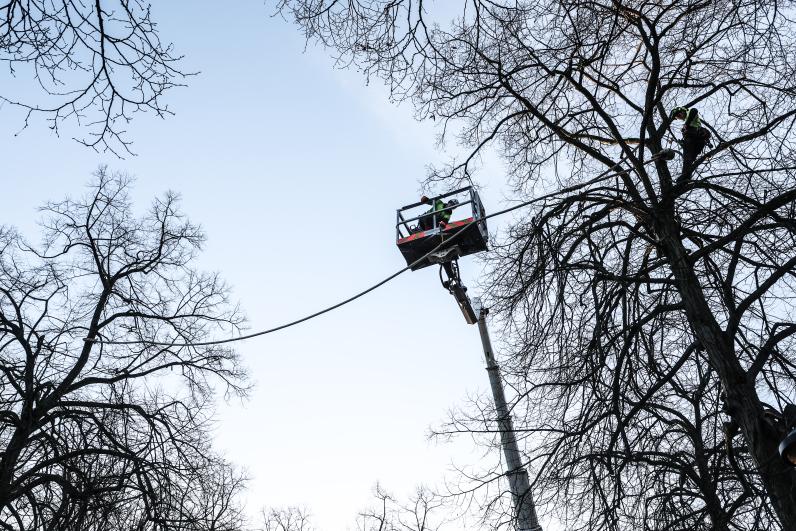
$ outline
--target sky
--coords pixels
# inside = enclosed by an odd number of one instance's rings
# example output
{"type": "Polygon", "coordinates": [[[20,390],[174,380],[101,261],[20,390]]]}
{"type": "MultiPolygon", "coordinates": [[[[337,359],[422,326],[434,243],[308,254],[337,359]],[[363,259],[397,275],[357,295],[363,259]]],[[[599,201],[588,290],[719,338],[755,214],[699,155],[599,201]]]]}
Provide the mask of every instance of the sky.
{"type": "MultiPolygon", "coordinates": [[[[139,114],[128,128],[135,155],[121,159],[83,147],[65,135],[57,137],[39,120],[21,132],[20,115],[7,106],[0,110],[0,224],[14,225],[31,238],[36,238],[36,208],[44,202],[78,194],[100,164],[136,176],[133,198],[141,210],[166,189],[180,192],[184,211],[207,232],[208,240],[198,267],[219,272],[232,286],[254,332],[323,308],[389,275],[405,265],[394,244],[395,208],[416,201],[429,164],[451,155],[435,147],[435,126],[413,120],[411,107],[390,104],[385,87],[365,81],[357,72],[335,69],[328,52],[306,45],[298,29],[272,13],[260,0],[240,0],[233,9],[206,1],[157,3],[152,9],[163,39],[174,43],[186,69],[202,72],[166,97],[176,116],[163,119],[139,114]]],[[[371,502],[371,490],[377,481],[401,498],[420,484],[441,485],[456,466],[488,465],[490,458],[467,437],[446,445],[429,440],[428,430],[469,397],[489,389],[477,329],[465,323],[453,299],[439,286],[436,269],[431,268],[403,275],[355,303],[297,327],[239,344],[239,352],[256,386],[248,400],[219,403],[214,444],[231,461],[246,470],[250,478],[246,506],[253,516],[263,507],[300,506],[308,508],[318,529],[341,530],[352,527],[356,514],[371,502]]],[[[501,163],[488,160],[478,177],[487,211],[505,206],[501,163]]],[[[482,267],[476,259],[461,260],[464,283],[475,286],[482,267]]]]}

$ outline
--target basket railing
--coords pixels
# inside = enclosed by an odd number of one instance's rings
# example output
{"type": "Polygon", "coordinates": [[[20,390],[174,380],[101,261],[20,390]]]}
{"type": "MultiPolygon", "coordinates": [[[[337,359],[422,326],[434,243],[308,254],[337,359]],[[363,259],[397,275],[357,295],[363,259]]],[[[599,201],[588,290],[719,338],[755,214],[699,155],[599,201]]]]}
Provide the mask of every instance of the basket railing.
{"type": "Polygon", "coordinates": [[[449,209],[435,210],[431,212],[427,211],[421,213],[411,218],[404,218],[403,212],[413,209],[419,206],[428,204],[421,201],[407,205],[398,209],[397,213],[396,232],[396,239],[400,240],[410,235],[414,232],[410,224],[428,216],[432,216],[432,227],[437,228],[439,221],[439,217],[444,210],[450,210],[459,209],[464,206],[471,205],[472,218],[476,220],[480,219],[482,215],[483,209],[478,195],[473,188],[468,186],[455,190],[430,198],[432,207],[437,200],[468,193],[469,199],[462,201],[455,206],[449,209]]]}

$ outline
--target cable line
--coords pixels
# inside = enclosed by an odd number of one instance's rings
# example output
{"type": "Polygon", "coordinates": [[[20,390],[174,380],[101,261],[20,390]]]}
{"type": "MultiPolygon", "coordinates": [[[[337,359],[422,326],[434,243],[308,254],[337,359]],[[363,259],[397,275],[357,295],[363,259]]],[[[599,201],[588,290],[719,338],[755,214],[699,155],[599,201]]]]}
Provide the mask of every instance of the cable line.
{"type": "MultiPolygon", "coordinates": [[[[606,175],[623,163],[620,162],[606,170],[592,180],[535,198],[487,215],[477,220],[472,221],[462,226],[460,230],[414,262],[365,289],[335,304],[303,317],[272,328],[235,337],[224,339],[182,343],[161,341],[152,341],[144,339],[116,341],[107,341],[100,338],[84,338],[84,342],[89,342],[108,345],[129,345],[142,344],[152,346],[177,347],[209,346],[242,341],[269,334],[297,325],[323,315],[350,303],[364,296],[391,281],[424,260],[444,246],[448,245],[459,237],[472,225],[494,217],[500,216],[555,196],[573,191],[604,179],[624,174],[624,171],[610,175],[606,175]]],[[[646,165],[660,158],[664,158],[673,150],[663,150],[642,165],[646,165]]]]}
{"type": "MultiPolygon", "coordinates": [[[[441,248],[454,240],[476,221],[463,225],[461,229],[451,237],[439,244],[425,255],[414,262],[380,281],[348,298],[316,312],[290,322],[268,329],[227,339],[180,343],[156,341],[150,341],[145,339],[118,341],[110,341],[94,338],[85,338],[84,341],[111,345],[123,345],[144,344],[152,346],[180,347],[195,346],[209,346],[246,340],[279,331],[299,324],[339,308],[371,292],[394,279],[416,265],[441,248]]],[[[518,208],[526,205],[516,205],[512,210],[518,208]]],[[[491,217],[486,215],[482,220],[491,217]]]]}

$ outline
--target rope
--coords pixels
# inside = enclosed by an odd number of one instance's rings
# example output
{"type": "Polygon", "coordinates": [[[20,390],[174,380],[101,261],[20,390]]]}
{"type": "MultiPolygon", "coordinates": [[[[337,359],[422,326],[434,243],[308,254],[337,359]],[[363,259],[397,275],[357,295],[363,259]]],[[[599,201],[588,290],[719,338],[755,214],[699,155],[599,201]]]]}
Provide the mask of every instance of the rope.
{"type": "MultiPolygon", "coordinates": [[[[107,345],[126,345],[143,344],[151,346],[183,347],[209,346],[242,341],[269,334],[294,326],[323,315],[350,303],[364,296],[396,278],[424,260],[444,246],[448,245],[459,237],[472,225],[491,218],[497,217],[544,200],[594,183],[600,180],[622,174],[626,172],[620,172],[613,175],[606,175],[622,163],[620,162],[610,168],[590,181],[532,199],[493,213],[468,223],[452,236],[441,243],[417,260],[380,281],[346,299],[306,316],[272,328],[231,338],[196,342],[186,342],[180,343],[172,342],[150,341],[145,339],[118,341],[106,341],[99,338],[84,338],[85,342],[101,343],[107,345]]],[[[643,164],[646,165],[656,160],[669,150],[664,150],[643,164]]]]}

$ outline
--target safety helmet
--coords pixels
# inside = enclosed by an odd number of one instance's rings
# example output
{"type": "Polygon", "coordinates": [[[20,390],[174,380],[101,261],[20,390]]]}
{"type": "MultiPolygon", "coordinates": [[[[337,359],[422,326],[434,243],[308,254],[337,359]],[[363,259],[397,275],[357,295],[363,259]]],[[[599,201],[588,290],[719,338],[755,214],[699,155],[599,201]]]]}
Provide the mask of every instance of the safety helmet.
{"type": "Polygon", "coordinates": [[[426,195],[422,195],[420,199],[420,202],[426,204],[430,202],[430,200],[426,195]]]}
{"type": "Polygon", "coordinates": [[[678,115],[683,114],[687,114],[688,110],[684,107],[679,106],[674,108],[673,108],[670,114],[670,118],[675,119],[678,115]]]}

